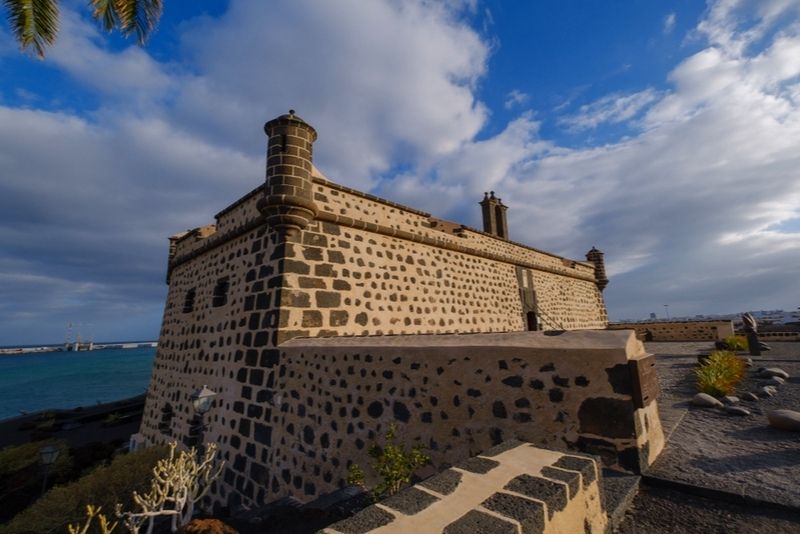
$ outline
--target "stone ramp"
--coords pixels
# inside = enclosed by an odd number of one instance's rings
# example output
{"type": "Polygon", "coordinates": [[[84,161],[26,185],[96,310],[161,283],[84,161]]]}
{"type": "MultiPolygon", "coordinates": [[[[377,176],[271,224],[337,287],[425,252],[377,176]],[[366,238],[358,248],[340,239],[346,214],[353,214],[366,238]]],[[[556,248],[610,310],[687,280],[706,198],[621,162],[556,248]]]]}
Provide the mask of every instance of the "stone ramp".
{"type": "Polygon", "coordinates": [[[598,463],[592,458],[537,448],[527,443],[511,440],[446,470],[321,531],[325,534],[404,533],[444,532],[448,534],[557,533],[604,533],[609,525],[600,490],[601,478],[598,463]]]}

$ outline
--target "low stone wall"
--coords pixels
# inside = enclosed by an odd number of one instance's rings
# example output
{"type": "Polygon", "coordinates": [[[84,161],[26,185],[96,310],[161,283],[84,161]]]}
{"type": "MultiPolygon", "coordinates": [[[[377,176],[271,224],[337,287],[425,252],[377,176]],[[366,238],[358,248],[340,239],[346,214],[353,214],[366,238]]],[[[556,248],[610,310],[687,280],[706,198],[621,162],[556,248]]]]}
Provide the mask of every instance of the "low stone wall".
{"type": "Polygon", "coordinates": [[[601,455],[606,463],[637,470],[652,463],[664,444],[654,391],[639,382],[655,383],[655,375],[641,376],[641,368],[654,369],[653,361],[631,331],[577,331],[560,333],[525,332],[496,334],[441,335],[295,339],[281,346],[282,353],[276,388],[282,395],[273,401],[281,412],[280,426],[272,436],[271,465],[273,498],[292,495],[304,501],[342,486],[351,462],[366,468],[372,461],[367,452],[372,443],[381,443],[389,425],[396,424],[399,441],[408,446],[422,445],[432,460],[430,472],[438,471],[513,437],[549,448],[578,450],[601,455]]]}
{"type": "Polygon", "coordinates": [[[668,322],[655,321],[651,322],[627,323],[609,323],[607,329],[612,330],[635,330],[638,339],[645,341],[710,341],[721,340],[734,334],[733,321],[680,321],[668,322]]]}
{"type": "Polygon", "coordinates": [[[761,341],[770,342],[793,342],[800,341],[800,332],[759,332],[758,336],[761,341]]]}
{"type": "Polygon", "coordinates": [[[544,450],[525,443],[510,441],[458,464],[453,467],[323,530],[322,534],[438,532],[449,534],[586,533],[604,533],[608,520],[600,498],[600,468],[593,459],[544,450]]]}

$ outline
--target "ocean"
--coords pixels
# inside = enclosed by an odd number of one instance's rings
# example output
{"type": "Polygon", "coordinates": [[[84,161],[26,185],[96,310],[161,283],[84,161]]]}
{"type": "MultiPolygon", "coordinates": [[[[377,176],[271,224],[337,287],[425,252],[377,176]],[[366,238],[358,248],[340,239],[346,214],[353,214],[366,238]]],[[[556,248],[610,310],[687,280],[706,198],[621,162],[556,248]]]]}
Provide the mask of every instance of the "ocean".
{"type": "Polygon", "coordinates": [[[16,355],[0,355],[0,420],[21,415],[21,411],[31,412],[49,409],[65,409],[114,401],[134,396],[145,392],[149,382],[156,349],[152,347],[127,349],[109,349],[75,352],[56,352],[16,355]]]}

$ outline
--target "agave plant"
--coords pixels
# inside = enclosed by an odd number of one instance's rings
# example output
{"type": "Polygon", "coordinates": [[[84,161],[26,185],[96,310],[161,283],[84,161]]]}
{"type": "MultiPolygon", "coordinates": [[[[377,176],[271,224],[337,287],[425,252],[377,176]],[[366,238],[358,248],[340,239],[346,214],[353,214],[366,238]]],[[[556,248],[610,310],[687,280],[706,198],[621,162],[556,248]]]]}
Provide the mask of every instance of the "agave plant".
{"type": "MultiPolygon", "coordinates": [[[[38,57],[43,58],[47,48],[54,44],[58,33],[59,11],[58,0],[3,0],[12,31],[23,50],[33,50],[38,57]]],[[[117,29],[126,37],[135,34],[139,44],[143,44],[158,22],[162,11],[162,0],[89,0],[93,16],[107,32],[117,29]]]]}

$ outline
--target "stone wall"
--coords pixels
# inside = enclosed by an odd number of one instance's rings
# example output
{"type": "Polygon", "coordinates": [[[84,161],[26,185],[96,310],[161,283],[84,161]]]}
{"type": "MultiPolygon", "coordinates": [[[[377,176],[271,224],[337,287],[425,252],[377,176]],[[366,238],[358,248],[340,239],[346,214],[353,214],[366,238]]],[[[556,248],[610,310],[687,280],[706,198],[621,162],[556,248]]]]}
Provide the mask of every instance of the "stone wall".
{"type": "Polygon", "coordinates": [[[593,459],[583,456],[567,455],[510,440],[473,458],[465,460],[446,470],[323,530],[322,534],[369,533],[401,534],[411,532],[443,532],[447,534],[544,534],[566,533],[604,534],[608,525],[608,519],[603,507],[600,491],[601,471],[593,459]]]}
{"type": "Polygon", "coordinates": [[[635,330],[638,338],[645,341],[711,341],[720,340],[734,335],[733,321],[719,321],[699,320],[697,321],[682,321],[664,322],[660,321],[629,323],[608,323],[608,330],[635,330]]]}
{"type": "Polygon", "coordinates": [[[645,399],[643,407],[637,407],[632,362],[647,356],[632,332],[583,331],[552,336],[536,332],[497,334],[362,337],[329,339],[295,339],[283,344],[276,388],[282,393],[274,401],[276,419],[269,459],[272,475],[257,482],[270,486],[274,496],[292,495],[304,501],[342,486],[351,462],[369,466],[368,447],[382,438],[393,423],[406,446],[423,445],[432,459],[432,470],[445,468],[507,439],[515,438],[548,448],[580,450],[604,456],[605,462],[636,470],[648,466],[664,446],[656,400],[645,399]]]}

